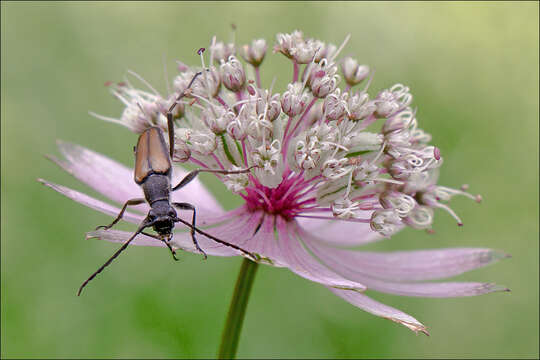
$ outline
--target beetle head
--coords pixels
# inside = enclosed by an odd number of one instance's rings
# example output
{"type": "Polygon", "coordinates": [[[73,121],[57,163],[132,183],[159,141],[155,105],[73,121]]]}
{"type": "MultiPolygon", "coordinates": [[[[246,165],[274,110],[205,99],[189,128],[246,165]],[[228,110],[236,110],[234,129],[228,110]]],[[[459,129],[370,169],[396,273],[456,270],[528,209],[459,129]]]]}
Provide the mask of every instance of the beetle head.
{"type": "Polygon", "coordinates": [[[174,218],[176,220],[177,214],[174,208],[167,202],[161,202],[159,201],[152,204],[152,207],[149,212],[146,219],[148,223],[148,226],[153,226],[153,229],[161,236],[170,236],[175,225],[174,218]]]}

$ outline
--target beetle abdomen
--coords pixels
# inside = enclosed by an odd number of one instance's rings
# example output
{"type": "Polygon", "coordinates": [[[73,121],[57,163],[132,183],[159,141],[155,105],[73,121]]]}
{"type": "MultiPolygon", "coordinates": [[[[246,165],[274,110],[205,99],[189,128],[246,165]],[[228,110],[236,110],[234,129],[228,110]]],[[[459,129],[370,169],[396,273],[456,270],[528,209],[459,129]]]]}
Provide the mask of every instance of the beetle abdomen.
{"type": "Polygon", "coordinates": [[[137,184],[141,184],[151,174],[159,174],[170,175],[171,171],[171,161],[167,145],[165,142],[162,130],[157,127],[151,127],[144,131],[139,137],[135,153],[136,158],[135,165],[134,179],[137,184]]]}

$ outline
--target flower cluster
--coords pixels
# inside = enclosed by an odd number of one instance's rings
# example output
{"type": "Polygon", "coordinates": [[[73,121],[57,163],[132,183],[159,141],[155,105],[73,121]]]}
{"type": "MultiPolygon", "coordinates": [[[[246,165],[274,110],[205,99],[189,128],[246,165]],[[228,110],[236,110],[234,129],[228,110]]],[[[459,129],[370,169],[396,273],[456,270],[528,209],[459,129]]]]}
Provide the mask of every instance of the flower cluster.
{"type": "MultiPolygon", "coordinates": [[[[229,190],[242,197],[246,203],[239,209],[220,215],[211,210],[203,223],[219,237],[257,253],[269,264],[288,267],[299,275],[328,286],[332,291],[365,310],[401,323],[416,331],[425,331],[425,327],[412,317],[377,302],[360,293],[367,288],[401,295],[443,297],[475,295],[502,289],[491,284],[475,283],[422,283],[417,281],[444,278],[485,265],[505,255],[488,249],[451,249],[383,254],[361,252],[336,246],[356,246],[388,237],[405,226],[431,231],[436,207],[445,210],[461,225],[461,220],[447,204],[454,195],[463,195],[479,202],[482,198],[466,193],[466,187],[453,189],[438,185],[438,170],[443,162],[439,148],[430,144],[431,136],[419,128],[410,90],[406,85],[396,84],[376,92],[368,92],[373,74],[369,67],[350,57],[339,57],[348,39],[340,46],[305,37],[299,30],[288,34],[278,34],[273,51],[290,59],[292,67],[291,81],[280,93],[272,86],[264,87],[261,78],[261,66],[268,56],[266,40],[258,39],[244,46],[212,40],[208,50],[200,48],[200,66],[188,66],[180,62],[171,93],[161,94],[136,74],[132,74],[147,86],[147,90],[138,89],[127,80],[111,87],[113,94],[126,106],[119,119],[94,114],[97,118],[122,124],[135,133],[140,133],[150,126],[158,126],[167,132],[166,111],[180,93],[187,93],[174,109],[175,129],[174,162],[188,162],[202,168],[232,170],[255,166],[249,174],[217,175],[229,190]],[[188,91],[188,84],[197,72],[202,72],[188,91]]],[[[89,236],[116,241],[125,240],[129,234],[117,231],[96,231],[89,236]]],[[[83,156],[98,159],[98,155],[79,148],[63,147],[66,157],[73,159],[83,156]]],[[[186,235],[178,232],[174,240],[178,248],[193,250],[186,235]]],[[[234,255],[234,250],[209,244],[216,255],[234,255]]],[[[138,244],[161,245],[150,238],[140,234],[138,244]]],[[[75,174],[74,167],[81,167],[73,162],[61,164],[75,174]]],[[[205,197],[201,188],[193,202],[205,197]]],[[[61,192],[82,201],[62,187],[61,192]]],[[[190,196],[182,192],[183,200],[190,196]]]]}
{"type": "MultiPolygon", "coordinates": [[[[349,56],[337,61],[340,49],[316,39],[305,39],[300,31],[289,34],[278,34],[274,51],[284,54],[293,62],[293,79],[282,94],[263,88],[260,80],[247,80],[245,65],[236,56],[236,44],[212,41],[208,65],[200,48],[202,67],[179,66],[180,73],[174,80],[174,93],[163,96],[148,85],[149,91],[136,89],[127,81],[113,88],[112,93],[126,105],[121,118],[113,120],[138,133],[155,124],[167,131],[166,110],[178,95],[185,90],[196,72],[203,71],[203,75],[195,81],[185,101],[178,103],[174,116],[177,121],[174,161],[193,163],[204,168],[237,169],[254,165],[258,167],[251,177],[241,173],[221,178],[230,190],[243,196],[251,209],[264,209],[289,220],[296,216],[307,216],[369,223],[372,229],[384,236],[390,236],[403,226],[429,230],[433,222],[433,208],[444,208],[462,225],[460,218],[445,204],[453,195],[465,195],[479,202],[481,197],[437,185],[437,172],[443,161],[438,148],[429,144],[431,136],[418,127],[415,111],[411,108],[412,96],[408,87],[398,83],[372,96],[368,93],[369,83],[361,89],[354,88],[369,76],[369,68],[349,56]],[[288,196],[275,204],[269,199],[286,191],[288,196]],[[380,122],[379,132],[367,131],[368,126],[380,122]],[[338,87],[342,76],[346,84],[344,90],[338,87]],[[300,78],[299,71],[300,64],[306,64],[300,78]],[[366,211],[371,212],[371,218],[365,218],[366,211]]],[[[240,48],[241,56],[258,73],[266,54],[266,41],[260,38],[240,48]]]]}

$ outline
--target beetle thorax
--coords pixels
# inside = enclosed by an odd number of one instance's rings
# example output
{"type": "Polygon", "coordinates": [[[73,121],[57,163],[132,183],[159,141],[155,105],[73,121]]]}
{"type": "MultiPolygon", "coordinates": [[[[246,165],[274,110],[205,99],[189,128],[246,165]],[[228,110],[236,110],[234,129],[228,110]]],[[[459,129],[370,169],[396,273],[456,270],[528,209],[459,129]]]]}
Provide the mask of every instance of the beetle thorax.
{"type": "Polygon", "coordinates": [[[153,207],[153,203],[157,201],[164,200],[169,200],[170,188],[170,179],[168,175],[158,174],[150,174],[145,180],[143,184],[141,185],[144,191],[145,197],[149,204],[153,207]]]}

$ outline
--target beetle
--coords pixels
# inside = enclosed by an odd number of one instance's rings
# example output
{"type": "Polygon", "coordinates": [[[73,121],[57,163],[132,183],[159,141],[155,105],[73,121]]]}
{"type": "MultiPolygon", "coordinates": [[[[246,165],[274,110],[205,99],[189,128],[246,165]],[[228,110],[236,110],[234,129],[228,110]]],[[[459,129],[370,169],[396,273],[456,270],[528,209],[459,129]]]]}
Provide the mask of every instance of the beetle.
{"type": "Polygon", "coordinates": [[[180,93],[166,113],[169,137],[169,147],[168,152],[162,128],[156,127],[150,127],[142,132],[135,148],[135,160],[134,179],[136,183],[142,187],[145,198],[138,198],[127,200],[124,204],[116,218],[107,226],[98,226],[96,230],[101,228],[107,230],[114,226],[117,222],[121,220],[127,207],[141,204],[147,202],[151,208],[145,218],[131,237],[97,270],[80,286],[77,295],[80,296],[83,288],[117,257],[121,252],[125,250],[133,239],[140,233],[150,236],[164,242],[169,249],[174,259],[178,260],[175,253],[170,244],[175,223],[180,222],[191,228],[191,236],[195,247],[206,259],[207,255],[199,246],[195,234],[197,232],[221,244],[235,249],[256,260],[255,255],[235,245],[219,239],[201,230],[196,227],[196,209],[192,204],[185,202],[171,202],[170,193],[182,188],[194,179],[199,173],[204,172],[224,174],[236,174],[249,172],[252,167],[245,169],[233,171],[206,169],[197,169],[190,172],[175,186],[171,187],[172,160],[174,149],[174,128],[172,112],[177,104],[186,94],[195,80],[202,72],[197,72],[186,89],[180,93]],[[191,224],[178,217],[175,208],[182,210],[192,210],[192,220],[191,224]],[[158,235],[149,234],[143,230],[151,226],[158,235]]]}

